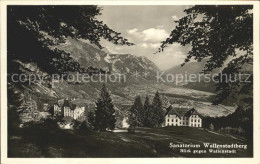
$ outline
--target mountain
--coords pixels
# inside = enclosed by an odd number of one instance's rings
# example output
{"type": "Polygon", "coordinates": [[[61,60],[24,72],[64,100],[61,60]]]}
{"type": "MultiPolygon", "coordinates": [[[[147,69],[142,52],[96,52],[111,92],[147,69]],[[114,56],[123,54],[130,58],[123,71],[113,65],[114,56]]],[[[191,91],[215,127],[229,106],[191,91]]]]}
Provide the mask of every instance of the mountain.
{"type": "MultiPolygon", "coordinates": [[[[106,83],[107,87],[110,92],[112,100],[115,105],[117,116],[121,119],[117,120],[123,119],[124,111],[128,110],[120,104],[132,104],[134,97],[138,94],[139,90],[131,90],[130,93],[126,93],[125,87],[131,85],[139,85],[143,83],[153,83],[148,77],[136,78],[133,75],[136,71],[140,73],[146,72],[152,74],[159,70],[155,64],[145,57],[139,57],[129,54],[112,54],[105,49],[101,49],[87,42],[81,40],[77,40],[69,38],[66,42],[55,47],[53,47],[69,52],[72,58],[80,63],[81,67],[86,68],[92,67],[105,70],[111,73],[122,73],[127,75],[126,81],[118,82],[112,82],[108,80],[106,83]]],[[[72,83],[62,80],[57,81],[52,79],[53,78],[49,77],[42,81],[38,81],[29,85],[25,83],[18,84],[14,83],[16,92],[21,94],[21,100],[25,103],[28,101],[33,100],[37,105],[37,110],[42,112],[44,105],[48,104],[51,106],[60,99],[66,99],[68,98],[89,106],[93,105],[97,100],[99,96],[100,90],[104,81],[92,81],[80,83],[72,83]]],[[[24,74],[32,74],[42,76],[48,76],[47,72],[43,72],[35,63],[24,63],[20,61],[15,61],[20,72],[24,74]]]]}
{"type": "Polygon", "coordinates": [[[147,58],[143,56],[138,57],[130,54],[111,54],[106,48],[100,49],[97,47],[91,44],[81,40],[77,40],[69,38],[66,42],[57,46],[57,48],[66,51],[64,52],[70,53],[73,59],[77,61],[81,64],[81,67],[87,68],[93,66],[91,67],[97,68],[114,73],[123,73],[128,74],[136,72],[143,72],[154,73],[159,70],[157,66],[147,58]]]}
{"type": "MultiPolygon", "coordinates": [[[[175,75],[178,74],[182,74],[184,78],[185,76],[186,75],[202,73],[202,69],[203,70],[207,60],[205,59],[204,59],[200,62],[192,62],[186,63],[182,68],[179,64],[179,66],[175,66],[165,71],[166,73],[164,74],[171,74],[175,75]]],[[[183,87],[187,88],[192,89],[209,92],[217,93],[216,88],[216,81],[215,83],[212,79],[209,83],[207,79],[207,81],[204,81],[205,77],[201,76],[196,76],[197,78],[196,80],[192,82],[188,80],[186,84],[186,81],[183,87]]],[[[253,74],[253,66],[250,64],[245,63],[241,69],[240,72],[246,74],[253,74]]],[[[220,71],[221,73],[222,69],[226,67],[229,61],[227,61],[222,68],[218,68],[213,70],[213,71],[209,73],[212,75],[217,75],[220,71]]]]}
{"type": "MultiPolygon", "coordinates": [[[[205,59],[200,62],[194,62],[184,63],[186,64],[184,66],[180,66],[182,65],[175,66],[165,71],[166,73],[171,74],[196,74],[202,72],[202,70],[203,70],[207,60],[205,59]]],[[[217,70],[213,70],[213,73],[215,73],[219,72],[220,69],[215,69],[217,70]]]]}

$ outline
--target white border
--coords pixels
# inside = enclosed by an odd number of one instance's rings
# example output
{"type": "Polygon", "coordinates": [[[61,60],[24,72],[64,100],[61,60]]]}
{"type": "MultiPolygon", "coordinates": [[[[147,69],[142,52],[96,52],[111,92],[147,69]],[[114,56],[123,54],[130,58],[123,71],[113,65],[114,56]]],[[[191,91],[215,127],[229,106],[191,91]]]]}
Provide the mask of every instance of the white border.
{"type": "Polygon", "coordinates": [[[116,164],[135,163],[147,163],[151,164],[158,163],[185,163],[189,162],[202,164],[205,163],[217,164],[218,163],[229,163],[242,164],[246,163],[259,164],[260,162],[260,117],[259,106],[260,108],[259,93],[260,93],[259,86],[260,79],[259,78],[259,62],[260,64],[259,55],[259,1],[151,1],[147,0],[143,1],[120,1],[116,0],[110,1],[0,1],[1,6],[0,10],[1,30],[1,61],[1,104],[1,163],[24,163],[28,164],[43,163],[103,163],[111,164],[110,163],[116,164]],[[254,13],[254,75],[254,158],[57,158],[7,158],[7,54],[7,48],[6,37],[7,39],[6,6],[9,5],[195,5],[193,4],[208,5],[220,4],[224,5],[235,4],[239,4],[254,5],[253,13],[254,13]]]}

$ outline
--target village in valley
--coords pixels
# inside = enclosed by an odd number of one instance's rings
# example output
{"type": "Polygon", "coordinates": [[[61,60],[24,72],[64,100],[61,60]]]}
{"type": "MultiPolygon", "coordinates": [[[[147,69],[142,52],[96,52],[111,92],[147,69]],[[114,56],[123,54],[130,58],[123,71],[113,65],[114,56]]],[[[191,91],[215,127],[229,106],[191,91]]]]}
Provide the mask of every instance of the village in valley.
{"type": "MultiPolygon", "coordinates": [[[[94,102],[85,103],[80,103],[73,99],[72,100],[67,98],[68,99],[60,99],[55,103],[51,105],[44,103],[42,110],[38,110],[36,101],[29,99],[26,103],[22,105],[20,110],[21,112],[20,116],[21,120],[20,128],[24,123],[32,121],[40,121],[45,119],[49,119],[57,117],[61,117],[65,120],[69,120],[71,121],[58,122],[60,128],[67,129],[73,129],[73,120],[76,120],[82,122],[88,119],[88,113],[95,111],[96,106],[94,102]]],[[[163,109],[164,113],[164,120],[161,124],[160,127],[171,126],[181,126],[198,127],[202,127],[202,120],[203,116],[196,111],[193,106],[186,106],[175,104],[173,104],[163,109]]],[[[129,124],[127,122],[127,114],[125,114],[122,123],[122,127],[117,128],[128,128],[129,124]]]]}
{"type": "Polygon", "coordinates": [[[7,108],[7,118],[8,158],[86,158],[175,157],[253,157],[253,64],[252,30],[253,20],[252,5],[198,5],[193,6],[187,5],[118,6],[72,5],[34,5],[23,6],[17,5],[10,5],[6,7],[7,15],[7,108]],[[226,75],[235,76],[238,71],[248,75],[248,83],[230,80],[220,81],[226,75]],[[205,143],[222,145],[244,145],[242,149],[228,149],[210,148],[204,147],[205,143]],[[199,145],[198,147],[182,147],[182,145],[199,145]],[[76,75],[88,80],[76,80],[76,75]],[[181,145],[177,148],[171,145],[181,145]],[[194,76],[199,78],[194,80],[194,76]]]}

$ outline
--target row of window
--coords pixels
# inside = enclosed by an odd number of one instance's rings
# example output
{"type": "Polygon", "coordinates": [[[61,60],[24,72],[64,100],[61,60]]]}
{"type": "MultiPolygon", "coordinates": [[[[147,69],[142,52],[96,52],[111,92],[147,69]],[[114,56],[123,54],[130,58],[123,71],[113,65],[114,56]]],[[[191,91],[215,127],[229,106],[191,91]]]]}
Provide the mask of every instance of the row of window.
{"type": "MultiPolygon", "coordinates": [[[[192,124],[189,126],[194,127],[201,127],[201,124],[192,124]]],[[[178,126],[178,124],[169,124],[168,122],[167,126],[178,126]]],[[[187,125],[188,127],[188,123],[185,124],[185,123],[182,125],[187,125]]],[[[181,127],[181,124],[180,125],[181,127]]]]}
{"type": "MultiPolygon", "coordinates": [[[[191,119],[191,122],[193,122],[193,119],[191,119]]],[[[194,119],[194,122],[196,122],[196,119],[194,119]]],[[[198,119],[198,122],[200,122],[200,119],[198,119]]]]}
{"type": "MultiPolygon", "coordinates": [[[[168,119],[168,122],[170,122],[170,119],[168,119]]],[[[174,122],[174,119],[172,119],[172,122],[174,122]]],[[[177,118],[175,121],[178,122],[177,118]]]]}
{"type": "MultiPolygon", "coordinates": [[[[168,122],[174,122],[174,119],[170,119],[172,120],[168,119],[168,122]]],[[[197,119],[193,119],[195,120],[191,119],[191,122],[194,122],[192,121],[197,122],[197,119]]],[[[175,122],[178,122],[178,119],[176,119],[175,122]]],[[[198,119],[198,122],[200,122],[200,119],[198,119]]]]}
{"type": "MultiPolygon", "coordinates": [[[[183,125],[188,125],[188,122],[183,122],[183,125]]],[[[180,122],[180,125],[182,125],[182,122],[180,122]]]]}
{"type": "Polygon", "coordinates": [[[201,127],[201,124],[191,124],[191,127],[201,127]]]}

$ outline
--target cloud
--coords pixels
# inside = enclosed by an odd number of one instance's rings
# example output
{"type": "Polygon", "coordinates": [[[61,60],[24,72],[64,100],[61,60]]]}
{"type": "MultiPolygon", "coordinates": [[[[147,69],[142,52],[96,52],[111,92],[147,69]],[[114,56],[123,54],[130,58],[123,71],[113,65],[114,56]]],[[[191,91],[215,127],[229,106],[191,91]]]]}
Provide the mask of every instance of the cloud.
{"type": "Polygon", "coordinates": [[[143,43],[139,45],[144,48],[151,48],[155,49],[159,48],[161,44],[159,43],[143,43]]]}
{"type": "Polygon", "coordinates": [[[136,28],[132,29],[131,29],[127,31],[129,34],[134,34],[139,30],[136,28]]]}
{"type": "Polygon", "coordinates": [[[164,28],[164,25],[158,25],[155,27],[160,28],[164,28]]]}
{"type": "Polygon", "coordinates": [[[168,37],[169,35],[164,29],[152,28],[148,29],[147,29],[143,31],[142,32],[144,41],[154,41],[154,42],[158,41],[162,41],[168,37]]]}
{"type": "Polygon", "coordinates": [[[162,26],[155,28],[151,28],[143,30],[144,31],[139,31],[137,28],[131,29],[127,31],[128,33],[129,34],[134,36],[144,41],[155,42],[160,42],[166,39],[169,35],[163,28],[162,30],[162,26]]]}
{"type": "Polygon", "coordinates": [[[140,46],[144,48],[148,48],[148,44],[146,43],[142,43],[140,46]]]}
{"type": "Polygon", "coordinates": [[[165,55],[169,56],[173,56],[177,58],[184,58],[186,56],[187,52],[185,51],[183,51],[183,49],[184,47],[177,43],[175,43],[171,45],[164,50],[165,55]]]}
{"type": "Polygon", "coordinates": [[[118,54],[119,52],[115,49],[117,48],[107,46],[106,48],[110,53],[114,54],[118,54]]]}
{"type": "Polygon", "coordinates": [[[179,18],[175,15],[173,15],[172,18],[174,21],[177,21],[178,19],[179,18]]]}

